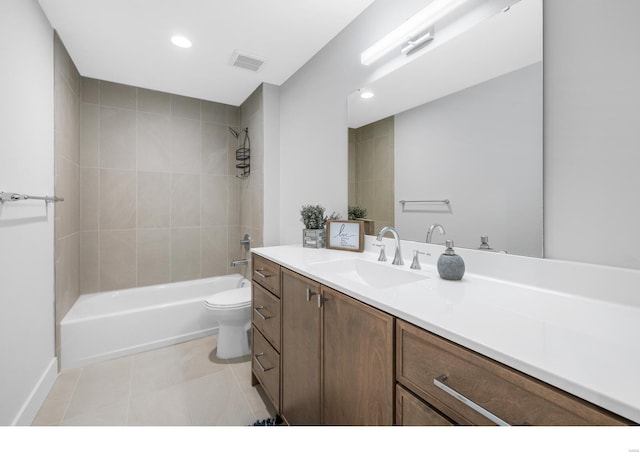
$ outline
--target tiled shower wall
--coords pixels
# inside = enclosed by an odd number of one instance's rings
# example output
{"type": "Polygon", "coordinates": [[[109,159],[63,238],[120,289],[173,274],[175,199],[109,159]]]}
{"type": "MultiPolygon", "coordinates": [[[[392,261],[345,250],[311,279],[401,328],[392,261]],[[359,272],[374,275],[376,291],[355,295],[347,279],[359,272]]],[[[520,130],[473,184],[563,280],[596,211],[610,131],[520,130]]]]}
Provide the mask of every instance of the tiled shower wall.
{"type": "Polygon", "coordinates": [[[93,79],[83,78],[81,82],[80,188],[80,280],[82,293],[120,289],[220,275],[244,270],[230,266],[231,259],[240,258],[240,180],[236,178],[234,154],[237,143],[227,127],[239,128],[241,108],[93,79]]]}
{"type": "Polygon", "coordinates": [[[394,117],[392,116],[356,129],[349,129],[349,184],[348,189],[349,205],[359,205],[366,208],[368,212],[367,218],[374,221],[374,230],[379,231],[383,226],[394,226],[394,117]]]}
{"type": "MultiPolygon", "coordinates": [[[[248,127],[251,147],[251,172],[248,178],[240,180],[240,201],[239,205],[240,221],[240,235],[249,234],[252,240],[251,247],[258,247],[263,245],[263,208],[263,187],[264,173],[263,169],[264,149],[264,128],[263,89],[261,85],[249,96],[241,106],[241,128],[248,127]]],[[[240,144],[243,140],[241,135],[240,144]]],[[[249,257],[248,254],[242,257],[249,257]]]]}
{"type": "Polygon", "coordinates": [[[64,198],[64,202],[55,203],[55,295],[56,355],[59,356],[59,322],[65,316],[77,299],[80,293],[79,263],[80,223],[79,200],[80,147],[79,143],[81,78],[59,37],[55,33],[54,40],[54,120],[55,194],[64,198]]]}

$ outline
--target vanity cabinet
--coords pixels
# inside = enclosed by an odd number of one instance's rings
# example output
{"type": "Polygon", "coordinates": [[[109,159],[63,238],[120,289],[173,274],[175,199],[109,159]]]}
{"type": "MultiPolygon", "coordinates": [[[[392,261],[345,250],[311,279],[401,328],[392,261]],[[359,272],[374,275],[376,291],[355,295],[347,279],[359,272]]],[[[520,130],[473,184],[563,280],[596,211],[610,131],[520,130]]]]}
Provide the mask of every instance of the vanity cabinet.
{"type": "Polygon", "coordinates": [[[276,410],[291,425],[542,425],[634,425],[627,420],[563,391],[405,321],[392,316],[261,256],[253,254],[252,331],[252,384],[260,384],[276,410]]]}
{"type": "Polygon", "coordinates": [[[314,281],[283,268],[282,281],[282,389],[282,408],[281,413],[290,425],[321,425],[321,398],[320,387],[321,365],[321,311],[317,304],[317,298],[320,294],[320,285],[314,281]]]}
{"type": "Polygon", "coordinates": [[[394,391],[394,318],[391,316],[330,288],[322,287],[323,311],[323,423],[329,425],[393,425],[394,391]]]}
{"type": "Polygon", "coordinates": [[[281,304],[280,297],[281,271],[280,266],[271,261],[254,254],[252,260],[252,386],[260,383],[276,411],[280,411],[281,365],[280,353],[281,349],[281,304]]]}
{"type": "Polygon", "coordinates": [[[393,421],[393,358],[394,320],[392,316],[370,307],[352,298],[287,269],[282,269],[282,415],[291,425],[391,425],[393,421]]]}
{"type": "Polygon", "coordinates": [[[433,412],[443,419],[450,419],[454,424],[471,425],[499,425],[503,422],[510,425],[626,425],[627,421],[573,396],[465,348],[401,320],[397,320],[396,331],[396,377],[402,391],[397,392],[397,403],[401,408],[396,413],[396,422],[401,425],[410,425],[418,420],[428,425],[442,425],[440,419],[433,420],[433,412]]]}

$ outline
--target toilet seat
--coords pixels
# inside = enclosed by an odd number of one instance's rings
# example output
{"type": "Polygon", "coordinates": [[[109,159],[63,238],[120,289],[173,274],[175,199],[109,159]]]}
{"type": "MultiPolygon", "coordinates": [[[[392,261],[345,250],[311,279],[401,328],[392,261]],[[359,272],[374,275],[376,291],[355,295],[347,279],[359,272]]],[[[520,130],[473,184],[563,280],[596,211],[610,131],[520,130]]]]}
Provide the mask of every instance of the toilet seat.
{"type": "Polygon", "coordinates": [[[206,298],[204,303],[206,308],[216,310],[227,310],[247,307],[251,305],[251,287],[247,286],[228,290],[217,293],[207,297],[206,298]]]}

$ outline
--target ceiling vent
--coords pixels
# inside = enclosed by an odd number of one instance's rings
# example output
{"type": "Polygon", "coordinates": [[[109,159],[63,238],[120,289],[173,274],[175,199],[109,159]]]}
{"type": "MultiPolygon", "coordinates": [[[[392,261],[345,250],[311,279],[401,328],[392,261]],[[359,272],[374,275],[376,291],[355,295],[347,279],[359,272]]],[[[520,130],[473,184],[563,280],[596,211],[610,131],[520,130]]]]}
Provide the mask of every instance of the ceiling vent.
{"type": "Polygon", "coordinates": [[[232,65],[238,67],[250,70],[256,72],[260,69],[264,62],[262,58],[239,51],[235,51],[233,55],[232,61],[232,65]]]}

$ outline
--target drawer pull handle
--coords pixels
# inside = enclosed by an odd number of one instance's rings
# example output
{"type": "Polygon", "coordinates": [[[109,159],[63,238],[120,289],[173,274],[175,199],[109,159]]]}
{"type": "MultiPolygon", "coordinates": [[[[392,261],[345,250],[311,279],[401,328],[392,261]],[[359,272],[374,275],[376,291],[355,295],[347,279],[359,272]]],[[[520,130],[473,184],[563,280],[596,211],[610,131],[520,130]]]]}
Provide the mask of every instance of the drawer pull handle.
{"type": "Polygon", "coordinates": [[[267,320],[271,318],[273,317],[271,316],[262,314],[260,311],[261,310],[265,309],[264,306],[260,306],[255,308],[254,307],[254,312],[263,320],[267,320]]]}
{"type": "Polygon", "coordinates": [[[258,269],[254,270],[255,275],[256,274],[260,277],[264,279],[265,279],[270,277],[274,275],[265,272],[264,268],[260,268],[262,269],[258,269]]]}
{"type": "Polygon", "coordinates": [[[453,389],[444,383],[447,379],[447,375],[443,375],[433,380],[434,385],[466,405],[478,413],[482,415],[496,424],[502,426],[508,426],[511,425],[487,410],[453,389]]]}
{"type": "Polygon", "coordinates": [[[254,359],[257,364],[263,373],[269,371],[273,369],[273,367],[265,368],[261,363],[259,359],[259,357],[264,355],[264,353],[259,353],[254,355],[254,359]]]}
{"type": "Polygon", "coordinates": [[[321,308],[322,304],[322,297],[321,293],[317,293],[312,291],[310,288],[306,288],[306,301],[311,301],[312,296],[316,296],[318,308],[321,308]]]}

